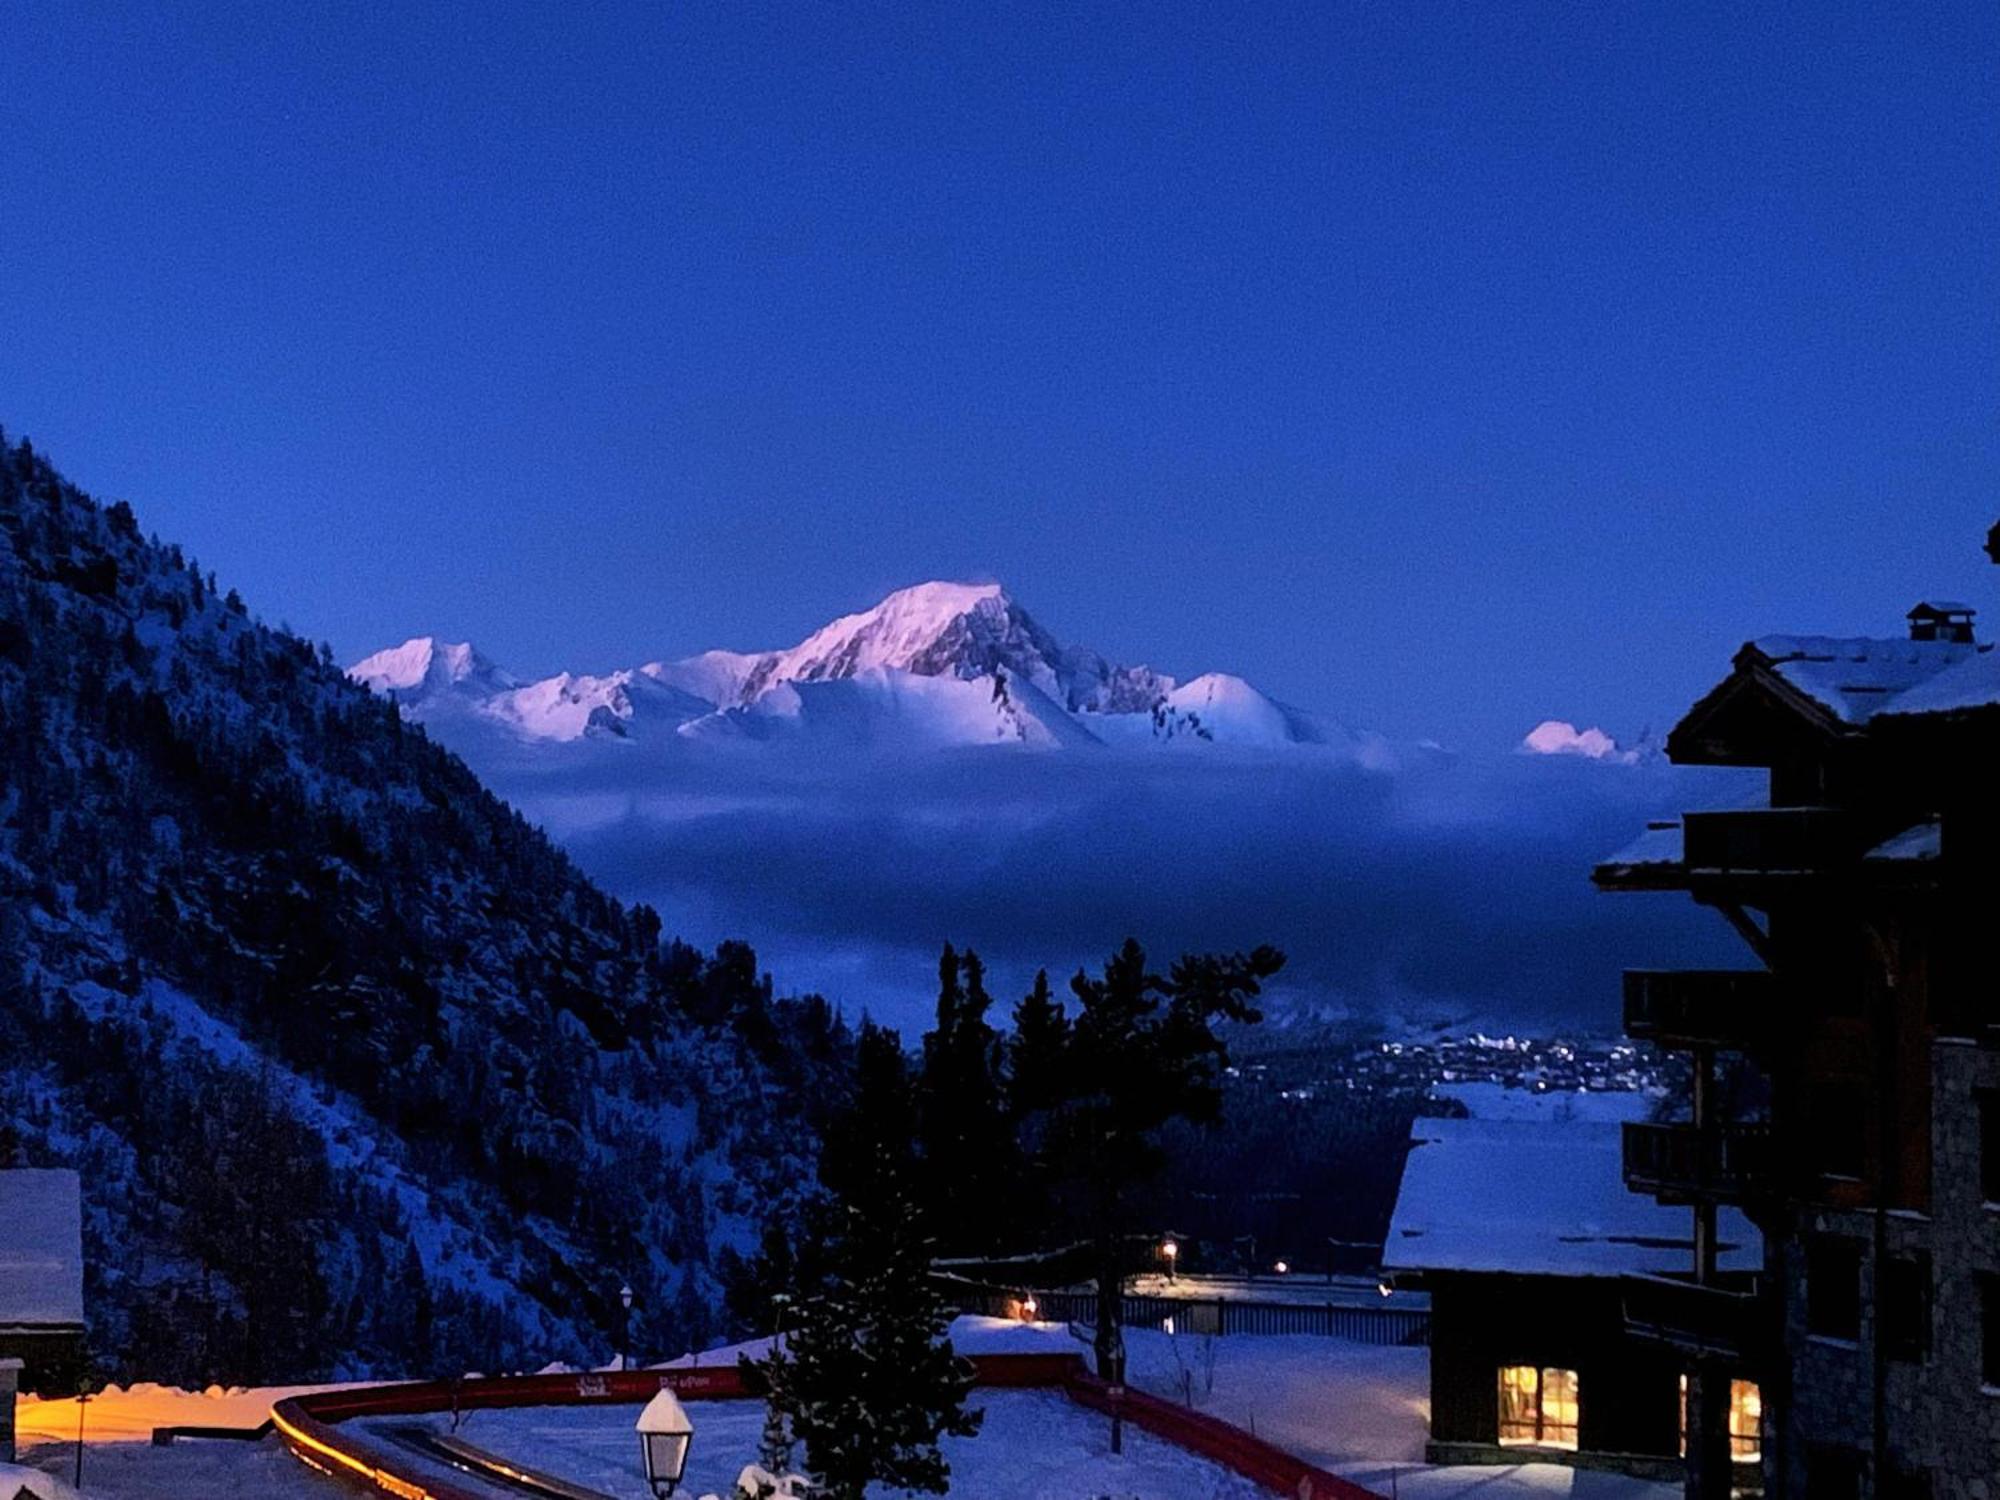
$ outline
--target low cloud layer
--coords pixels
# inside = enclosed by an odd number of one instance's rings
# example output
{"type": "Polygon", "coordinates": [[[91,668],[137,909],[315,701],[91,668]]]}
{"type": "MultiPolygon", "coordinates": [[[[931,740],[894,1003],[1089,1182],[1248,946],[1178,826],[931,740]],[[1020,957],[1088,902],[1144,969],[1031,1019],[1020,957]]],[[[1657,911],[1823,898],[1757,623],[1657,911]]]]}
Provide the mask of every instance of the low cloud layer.
{"type": "Polygon", "coordinates": [[[937,946],[948,940],[986,955],[1003,997],[1025,987],[1038,966],[1063,975],[1135,934],[1163,959],[1183,949],[1276,943],[1291,956],[1275,1009],[1369,1014],[1404,1021],[1617,1031],[1619,971],[1648,964],[1745,962],[1719,924],[1680,898],[1601,895],[1588,881],[1593,862],[1630,841],[1647,818],[1741,793],[1662,765],[1612,766],[1571,758],[1499,756],[1484,762],[1414,752],[1397,771],[1368,770],[1322,755],[1039,754],[984,750],[862,760],[585,745],[473,757],[495,787],[558,837],[590,872],[623,897],[655,905],[669,929],[701,944],[733,936],[752,941],[785,990],[818,989],[847,1008],[920,1029],[926,1020],[937,946]]]}

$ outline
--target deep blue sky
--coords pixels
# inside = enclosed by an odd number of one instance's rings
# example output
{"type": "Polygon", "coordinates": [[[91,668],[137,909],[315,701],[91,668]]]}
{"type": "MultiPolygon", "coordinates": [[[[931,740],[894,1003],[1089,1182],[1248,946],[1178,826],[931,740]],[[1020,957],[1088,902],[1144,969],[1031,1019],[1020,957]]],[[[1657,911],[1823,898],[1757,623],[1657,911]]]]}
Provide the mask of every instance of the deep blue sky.
{"type": "Polygon", "coordinates": [[[1001,6],[91,6],[0,6],[0,421],[236,582],[257,608],[353,655],[419,631],[471,637],[516,668],[605,667],[706,647],[779,645],[894,586],[931,575],[999,577],[1059,634],[1171,669],[1233,668],[1288,698],[1394,733],[1502,744],[1548,713],[1630,731],[1682,708],[1746,635],[1769,628],[1886,629],[1926,589],[2000,602],[1975,545],[2000,501],[2000,7],[1595,5],[1001,6]]]}

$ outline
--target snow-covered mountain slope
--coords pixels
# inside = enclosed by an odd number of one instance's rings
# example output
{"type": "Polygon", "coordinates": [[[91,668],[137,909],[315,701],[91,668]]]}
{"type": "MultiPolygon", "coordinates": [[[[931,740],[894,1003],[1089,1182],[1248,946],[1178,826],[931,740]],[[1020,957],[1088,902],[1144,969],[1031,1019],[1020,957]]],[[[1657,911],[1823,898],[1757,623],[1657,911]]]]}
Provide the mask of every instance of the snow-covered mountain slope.
{"type": "MultiPolygon", "coordinates": [[[[333,665],[330,652],[262,624],[173,547],[146,539],[129,507],[97,505],[29,449],[0,443],[0,1154],[82,1174],[92,1369],[189,1381],[409,1374],[601,1361],[612,1347],[621,1279],[636,1288],[634,1341],[667,1350],[716,1332],[733,1256],[754,1247],[764,1216],[809,1177],[818,1124],[843,1087],[847,1033],[824,1001],[778,999],[747,947],[726,944],[711,958],[663,937],[656,913],[612,899],[451,753],[333,665]]],[[[442,720],[566,726],[588,743],[712,707],[646,675],[520,686],[468,648],[418,640],[367,663],[370,681],[442,720]]]]}
{"type": "Polygon", "coordinates": [[[992,743],[1052,748],[1097,744],[1090,731],[1028,681],[997,676],[972,679],[919,675],[878,667],[839,680],[779,681],[746,704],[712,713],[685,726],[685,736],[713,743],[734,740],[812,742],[819,745],[880,749],[923,749],[992,743]]]}
{"type": "Polygon", "coordinates": [[[869,610],[838,618],[789,650],[752,653],[713,651],[598,677],[560,676],[521,686],[466,645],[441,645],[423,637],[355,664],[351,674],[377,692],[393,692],[405,713],[451,738],[498,726],[524,741],[573,741],[592,734],[638,739],[674,734],[704,744],[826,743],[827,747],[883,750],[998,745],[1062,748],[1217,745],[1263,750],[1310,746],[1371,758],[1389,754],[1387,744],[1278,702],[1238,677],[1213,672],[1184,683],[1145,666],[1115,666],[1094,651],[1060,643],[997,585],[932,582],[897,591],[869,610]]]}

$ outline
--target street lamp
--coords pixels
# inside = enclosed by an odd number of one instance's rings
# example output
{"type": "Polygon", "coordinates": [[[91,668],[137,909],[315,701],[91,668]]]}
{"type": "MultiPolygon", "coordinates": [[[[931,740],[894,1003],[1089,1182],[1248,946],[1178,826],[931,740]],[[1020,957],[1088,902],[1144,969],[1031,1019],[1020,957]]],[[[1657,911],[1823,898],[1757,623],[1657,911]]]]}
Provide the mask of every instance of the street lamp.
{"type": "Polygon", "coordinates": [[[1177,1260],[1179,1249],[1177,1242],[1169,1237],[1161,1244],[1161,1254],[1166,1264],[1169,1283],[1177,1281],[1176,1272],[1177,1260]]]}
{"type": "Polygon", "coordinates": [[[684,1473],[692,1436],[692,1427],[684,1408],[672,1391],[663,1387],[648,1403],[637,1420],[636,1429],[640,1437],[647,1481],[656,1500],[672,1495],[684,1473]]]}
{"type": "Polygon", "coordinates": [[[1287,1261],[1280,1259],[1274,1263],[1274,1271],[1276,1275],[1281,1276],[1287,1275],[1289,1271],[1289,1265],[1287,1261]]]}
{"type": "Polygon", "coordinates": [[[630,1315],[635,1293],[628,1283],[621,1285],[619,1296],[622,1310],[618,1357],[618,1368],[622,1372],[631,1368],[630,1349],[630,1315]]]}

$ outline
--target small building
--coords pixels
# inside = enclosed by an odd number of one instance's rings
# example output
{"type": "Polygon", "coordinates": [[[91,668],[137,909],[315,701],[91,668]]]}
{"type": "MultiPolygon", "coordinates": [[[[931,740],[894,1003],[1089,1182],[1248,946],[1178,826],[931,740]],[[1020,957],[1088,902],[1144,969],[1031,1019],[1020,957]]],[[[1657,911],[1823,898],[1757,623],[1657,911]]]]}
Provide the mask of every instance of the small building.
{"type": "MultiPolygon", "coordinates": [[[[1542,1461],[1607,1468],[1652,1478],[1679,1479],[1684,1425],[1684,1364],[1675,1351],[1630,1336],[1624,1312],[1625,1278],[1686,1274],[1695,1251],[1690,1217],[1628,1192],[1622,1174],[1622,1119],[1653,1102],[1643,1095],[1589,1096],[1593,1109],[1528,1118],[1417,1119],[1382,1262],[1399,1283],[1417,1278],[1431,1293],[1431,1462],[1452,1464],[1542,1461]]],[[[1761,1264],[1761,1240],[1747,1219],[1729,1214],[1722,1227],[1721,1264],[1746,1275],[1761,1264]]],[[[1738,1458],[1748,1466],[1757,1462],[1758,1392],[1746,1380],[1737,1392],[1738,1458]]]]}
{"type": "Polygon", "coordinates": [[[12,1460],[16,1388],[63,1395],[73,1392],[83,1371],[84,1335],[80,1181],[77,1172],[65,1169],[0,1169],[0,1461],[12,1460]]]}

